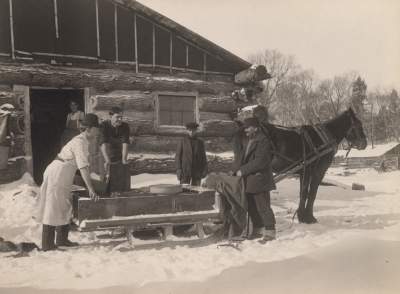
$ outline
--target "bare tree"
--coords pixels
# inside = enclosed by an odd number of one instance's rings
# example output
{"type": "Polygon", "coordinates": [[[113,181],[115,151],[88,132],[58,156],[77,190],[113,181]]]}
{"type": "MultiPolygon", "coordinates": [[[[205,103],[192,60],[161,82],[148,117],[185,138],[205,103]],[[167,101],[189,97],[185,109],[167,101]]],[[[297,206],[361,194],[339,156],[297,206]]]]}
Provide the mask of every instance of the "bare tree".
{"type": "Polygon", "coordinates": [[[271,106],[278,115],[281,124],[288,125],[308,124],[311,123],[318,122],[318,118],[314,110],[315,106],[318,104],[314,89],[315,77],[313,70],[303,70],[289,76],[283,80],[279,87],[277,87],[276,95],[277,99],[271,106]]]}

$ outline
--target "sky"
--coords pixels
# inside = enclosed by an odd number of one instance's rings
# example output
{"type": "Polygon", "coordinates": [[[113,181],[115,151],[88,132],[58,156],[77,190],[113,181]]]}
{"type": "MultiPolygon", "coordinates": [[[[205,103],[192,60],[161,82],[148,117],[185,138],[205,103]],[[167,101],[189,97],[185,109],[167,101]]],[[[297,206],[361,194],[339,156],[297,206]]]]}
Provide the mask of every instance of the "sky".
{"type": "Polygon", "coordinates": [[[400,91],[400,0],[246,0],[138,0],[143,4],[155,10],[239,56],[246,59],[252,54],[268,49],[275,49],[286,55],[294,55],[298,63],[305,69],[313,69],[319,78],[330,78],[351,71],[357,71],[366,82],[369,90],[395,88],[400,91]]]}

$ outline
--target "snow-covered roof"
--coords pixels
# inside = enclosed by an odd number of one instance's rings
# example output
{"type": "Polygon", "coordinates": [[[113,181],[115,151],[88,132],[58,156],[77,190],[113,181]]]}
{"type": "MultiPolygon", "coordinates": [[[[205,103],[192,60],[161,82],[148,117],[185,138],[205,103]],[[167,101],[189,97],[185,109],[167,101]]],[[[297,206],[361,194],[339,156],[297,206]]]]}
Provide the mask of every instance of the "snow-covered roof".
{"type": "MultiPolygon", "coordinates": [[[[364,150],[351,149],[351,150],[348,156],[350,158],[371,157],[379,157],[383,155],[395,147],[400,144],[400,143],[396,142],[390,142],[390,143],[374,145],[373,149],[371,145],[368,145],[366,149],[364,150]]],[[[336,157],[345,156],[347,152],[347,150],[340,150],[336,153],[336,157]]]]}

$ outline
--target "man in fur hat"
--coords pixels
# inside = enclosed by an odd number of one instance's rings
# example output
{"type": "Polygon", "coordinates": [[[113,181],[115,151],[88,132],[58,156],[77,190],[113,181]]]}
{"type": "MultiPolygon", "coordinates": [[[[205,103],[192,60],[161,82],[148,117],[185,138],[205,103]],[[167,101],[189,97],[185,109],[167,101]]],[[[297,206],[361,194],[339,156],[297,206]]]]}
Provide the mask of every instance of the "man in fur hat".
{"type": "Polygon", "coordinates": [[[176,153],[175,160],[177,172],[177,177],[181,184],[190,184],[194,186],[199,186],[202,178],[204,178],[207,174],[208,169],[207,166],[207,160],[205,151],[204,142],[197,137],[197,130],[199,125],[194,122],[186,124],[188,135],[183,137],[181,141],[179,142],[176,153]]]}
{"type": "Polygon", "coordinates": [[[275,239],[275,217],[270,204],[270,190],[275,189],[271,166],[271,160],[270,143],[261,130],[257,119],[252,117],[244,120],[243,127],[247,137],[243,147],[240,151],[234,164],[234,175],[244,178],[246,196],[248,203],[248,212],[253,225],[253,230],[252,235],[247,237],[254,238],[262,237],[262,241],[266,242],[275,239]]]}

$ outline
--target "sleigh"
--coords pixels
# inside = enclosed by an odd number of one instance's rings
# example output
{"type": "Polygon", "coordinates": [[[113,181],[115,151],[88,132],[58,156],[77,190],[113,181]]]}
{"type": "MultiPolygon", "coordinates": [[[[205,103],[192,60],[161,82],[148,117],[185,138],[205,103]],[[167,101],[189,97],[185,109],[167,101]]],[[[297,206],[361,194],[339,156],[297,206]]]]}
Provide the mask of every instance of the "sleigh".
{"type": "Polygon", "coordinates": [[[201,187],[187,186],[177,193],[151,193],[148,187],[141,189],[134,189],[109,198],[101,198],[96,202],[88,198],[87,192],[84,188],[75,187],[73,192],[74,206],[74,217],[77,221],[79,231],[85,232],[89,231],[110,230],[123,228],[130,243],[133,243],[132,234],[133,232],[146,229],[159,229],[162,233],[164,240],[169,239],[173,232],[174,226],[190,225],[194,225],[196,229],[199,238],[204,238],[203,224],[209,222],[221,221],[220,213],[216,199],[215,191],[201,187]]]}

